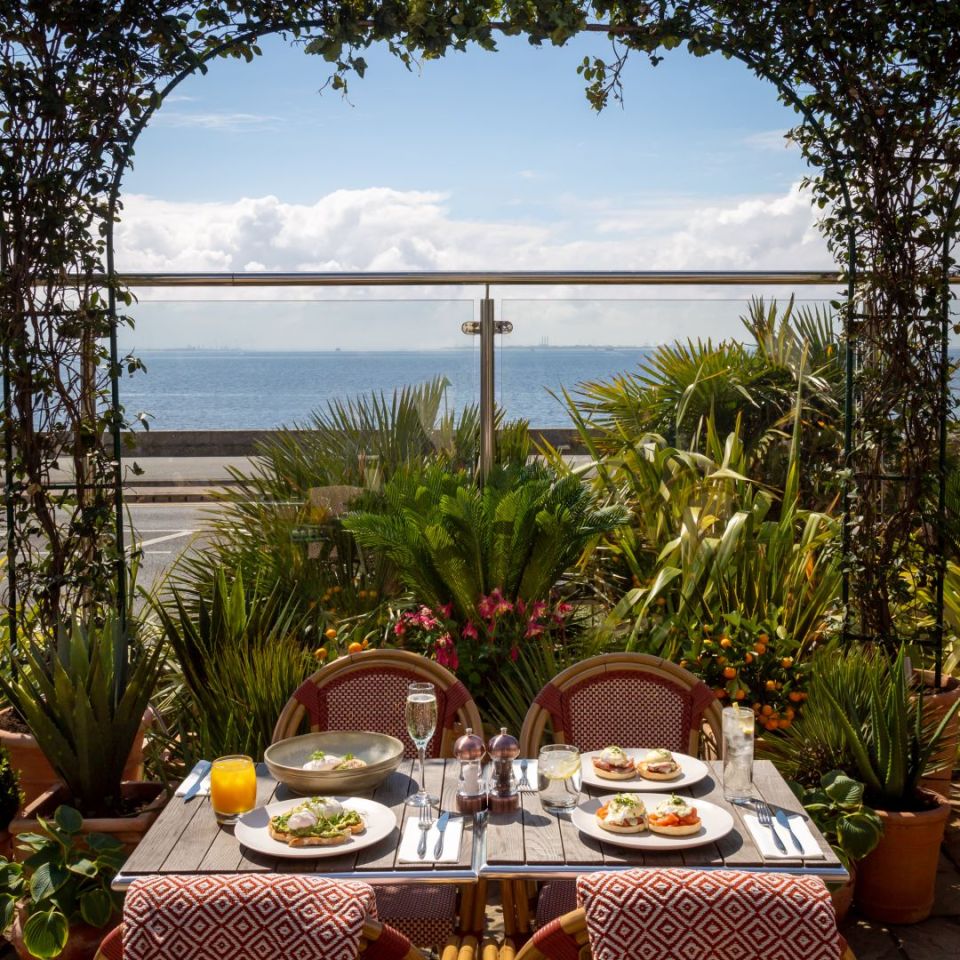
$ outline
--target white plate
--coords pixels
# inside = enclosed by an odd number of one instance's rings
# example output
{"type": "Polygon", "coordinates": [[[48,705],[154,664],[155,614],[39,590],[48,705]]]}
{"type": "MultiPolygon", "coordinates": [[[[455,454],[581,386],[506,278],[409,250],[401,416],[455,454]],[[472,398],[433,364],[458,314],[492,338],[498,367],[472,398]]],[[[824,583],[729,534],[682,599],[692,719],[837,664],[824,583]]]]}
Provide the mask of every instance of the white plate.
{"type": "MultiPolygon", "coordinates": [[[[592,757],[601,755],[602,751],[594,751],[582,754],[582,780],[584,784],[618,792],[631,791],[671,791],[690,786],[703,780],[709,773],[709,768],[704,762],[694,757],[679,753],[673,753],[673,757],[680,767],[681,775],[675,779],[668,781],[651,780],[644,778],[638,773],[630,780],[610,780],[598,776],[592,762],[592,757]]],[[[636,761],[645,759],[649,749],[631,748],[624,750],[626,754],[636,761]]]]}
{"type": "MultiPolygon", "coordinates": [[[[594,814],[607,798],[595,798],[579,805],[572,813],[572,823],[584,834],[610,844],[636,849],[654,851],[667,851],[691,848],[715,841],[723,837],[733,829],[734,820],[729,812],[713,804],[701,800],[689,799],[689,803],[695,807],[701,819],[701,828],[697,834],[682,836],[672,836],[655,833],[648,830],[638,834],[617,834],[600,828],[594,814]]],[[[665,799],[661,794],[638,794],[649,812],[665,799]]]]}
{"type": "Polygon", "coordinates": [[[331,846],[292,847],[271,837],[268,828],[270,818],[288,811],[304,802],[302,797],[272,803],[255,809],[241,816],[235,826],[235,837],[244,846],[252,850],[279,857],[311,859],[350,854],[374,844],[386,837],[397,827],[396,817],[390,809],[374,801],[362,798],[338,797],[344,808],[357,811],[364,819],[367,829],[362,833],[351,836],[345,843],[331,846]]]}

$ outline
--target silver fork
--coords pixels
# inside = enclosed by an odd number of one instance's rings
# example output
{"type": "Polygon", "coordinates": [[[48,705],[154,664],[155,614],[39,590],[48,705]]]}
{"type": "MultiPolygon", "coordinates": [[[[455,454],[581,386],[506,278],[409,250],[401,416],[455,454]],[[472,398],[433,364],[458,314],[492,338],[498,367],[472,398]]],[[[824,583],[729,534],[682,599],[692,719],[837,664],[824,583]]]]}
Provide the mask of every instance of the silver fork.
{"type": "Polygon", "coordinates": [[[427,837],[433,821],[431,809],[429,805],[425,805],[418,808],[419,813],[418,820],[418,824],[421,834],[417,849],[417,855],[420,860],[425,858],[427,846],[427,837]]]}
{"type": "Polygon", "coordinates": [[[528,758],[521,758],[519,765],[520,773],[521,775],[517,785],[519,791],[525,790],[530,791],[533,789],[527,776],[528,758]]]}
{"type": "Polygon", "coordinates": [[[776,831],[772,818],[771,809],[767,803],[761,800],[755,801],[758,818],[760,824],[769,828],[777,848],[780,852],[786,854],[787,850],[776,831]]]}

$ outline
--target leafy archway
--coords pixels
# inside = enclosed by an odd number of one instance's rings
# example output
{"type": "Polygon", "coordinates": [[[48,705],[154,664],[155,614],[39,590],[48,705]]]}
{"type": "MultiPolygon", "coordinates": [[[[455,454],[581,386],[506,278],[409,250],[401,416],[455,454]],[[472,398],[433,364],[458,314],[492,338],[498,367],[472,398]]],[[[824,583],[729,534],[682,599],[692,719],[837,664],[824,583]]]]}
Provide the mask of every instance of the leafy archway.
{"type": "MultiPolygon", "coordinates": [[[[599,109],[620,95],[625,58],[636,52],[656,63],[673,47],[734,57],[771,82],[800,118],[792,134],[813,169],[809,182],[828,244],[846,279],[848,298],[840,305],[849,346],[845,460],[839,474],[844,489],[846,574],[857,632],[891,638],[906,627],[895,619],[909,584],[937,596],[942,575],[942,482],[946,465],[948,277],[957,225],[957,184],[960,156],[960,7],[939,2],[777,0],[763,4],[662,0],[650,3],[564,0],[440,3],[430,0],[311,2],[296,0],[197,0],[193,3],[2,0],[0,93],[4,146],[0,183],[0,260],[5,419],[8,603],[14,624],[19,596],[36,606],[47,625],[83,603],[124,602],[122,517],[119,371],[137,364],[116,354],[116,329],[130,300],[113,273],[112,238],[119,186],[140,132],[176,82],[220,56],[254,58],[259,35],[279,33],[330,63],[335,90],[366,69],[362,50],[379,41],[406,62],[474,44],[493,50],[497,32],[526,35],[531,43],[563,43],[579,32],[595,29],[611,37],[614,54],[581,64],[589,99],[599,109]],[[71,462],[74,480],[53,482],[60,461],[71,462]]],[[[939,604],[933,604],[933,637],[940,628],[939,604]]]]}

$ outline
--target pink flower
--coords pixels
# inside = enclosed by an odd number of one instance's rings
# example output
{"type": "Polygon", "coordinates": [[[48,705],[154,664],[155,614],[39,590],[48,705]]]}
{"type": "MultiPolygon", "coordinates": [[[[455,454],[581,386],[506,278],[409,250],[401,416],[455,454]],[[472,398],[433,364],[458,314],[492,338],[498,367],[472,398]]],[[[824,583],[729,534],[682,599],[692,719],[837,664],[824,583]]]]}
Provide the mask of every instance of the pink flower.
{"type": "Polygon", "coordinates": [[[496,601],[492,595],[481,597],[478,603],[478,611],[481,617],[485,620],[492,620],[496,607],[496,601]]]}
{"type": "Polygon", "coordinates": [[[453,610],[453,603],[449,603],[439,608],[439,613],[441,613],[444,618],[449,620],[452,616],[453,610]]]}
{"type": "Polygon", "coordinates": [[[541,635],[544,631],[545,627],[532,617],[527,623],[527,627],[524,635],[526,639],[541,635]]]}
{"type": "Polygon", "coordinates": [[[473,625],[472,621],[467,621],[467,622],[462,629],[461,634],[463,638],[478,639],[478,633],[475,626],[473,625]]]}
{"type": "Polygon", "coordinates": [[[498,616],[502,614],[513,612],[514,607],[512,603],[505,599],[500,599],[497,603],[494,612],[494,616],[498,616]]]}
{"type": "Polygon", "coordinates": [[[406,631],[406,626],[404,622],[400,621],[395,624],[393,630],[396,636],[401,637],[405,635],[406,631]]]}
{"type": "Polygon", "coordinates": [[[522,617],[526,611],[526,606],[522,598],[518,598],[516,602],[516,610],[522,617]]]}
{"type": "Polygon", "coordinates": [[[456,647],[449,632],[436,639],[435,652],[436,661],[442,666],[454,671],[458,668],[459,662],[456,647]]]}
{"type": "Polygon", "coordinates": [[[530,614],[531,622],[540,618],[546,610],[547,606],[546,602],[539,600],[533,603],[530,608],[530,614]]]}
{"type": "Polygon", "coordinates": [[[570,614],[573,610],[573,605],[562,601],[555,607],[556,614],[562,617],[570,614]]]}

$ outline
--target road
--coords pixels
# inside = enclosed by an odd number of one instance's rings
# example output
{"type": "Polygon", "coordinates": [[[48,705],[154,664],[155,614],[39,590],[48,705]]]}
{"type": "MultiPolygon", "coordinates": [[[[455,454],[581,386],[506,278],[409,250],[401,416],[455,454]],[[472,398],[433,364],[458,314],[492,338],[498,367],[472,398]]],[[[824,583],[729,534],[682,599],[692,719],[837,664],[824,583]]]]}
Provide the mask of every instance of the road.
{"type": "Polygon", "coordinates": [[[134,535],[128,542],[136,545],[143,553],[138,582],[147,590],[160,579],[179,554],[196,539],[205,519],[216,506],[212,503],[135,503],[127,505],[128,515],[133,525],[134,535]]]}

